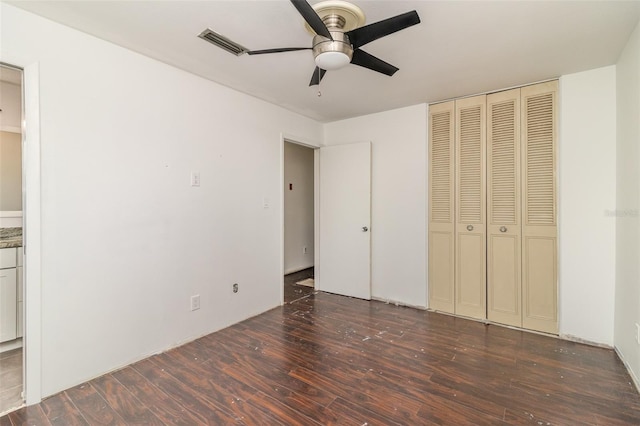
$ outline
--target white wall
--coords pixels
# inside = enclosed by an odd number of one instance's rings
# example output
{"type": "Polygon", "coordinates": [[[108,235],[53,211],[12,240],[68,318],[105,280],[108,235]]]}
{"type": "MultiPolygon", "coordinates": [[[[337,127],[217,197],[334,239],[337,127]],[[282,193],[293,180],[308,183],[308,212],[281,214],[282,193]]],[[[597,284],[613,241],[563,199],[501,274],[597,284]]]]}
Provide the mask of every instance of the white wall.
{"type": "Polygon", "coordinates": [[[621,55],[617,64],[617,109],[618,113],[617,130],[617,242],[615,318],[615,345],[634,375],[637,384],[640,388],[640,346],[634,338],[636,332],[634,324],[640,324],[640,149],[640,24],[638,24],[621,55]]]}
{"type": "Polygon", "coordinates": [[[18,85],[2,81],[0,81],[0,109],[3,111],[0,114],[0,131],[20,132],[21,126],[22,107],[21,94],[21,87],[18,85]]]}
{"type": "Polygon", "coordinates": [[[2,3],[0,7],[2,39],[0,60],[20,67],[39,63],[41,167],[42,267],[41,306],[27,304],[27,311],[40,310],[42,326],[42,396],[46,396],[143,357],[280,305],[281,261],[281,132],[309,141],[321,141],[323,128],[319,123],[2,3]],[[201,294],[201,310],[189,312],[189,296],[201,294]],[[189,187],[190,171],[201,172],[201,187],[189,187]],[[231,285],[238,282],[241,290],[233,295],[231,285]],[[270,208],[263,209],[263,198],[271,199],[270,208]]]}
{"type": "Polygon", "coordinates": [[[601,344],[613,346],[614,294],[615,280],[616,232],[614,212],[616,203],[616,66],[602,68],[564,76],[560,80],[560,130],[558,150],[559,192],[559,293],[560,334],[577,337],[601,344]]]}
{"type": "Polygon", "coordinates": [[[22,167],[21,152],[22,148],[21,131],[22,104],[21,97],[21,86],[1,81],[0,82],[0,135],[0,211],[22,211],[22,167]]]}
{"type": "Polygon", "coordinates": [[[372,219],[371,228],[372,250],[372,296],[377,299],[389,300],[409,305],[426,307],[427,299],[426,274],[426,171],[427,115],[426,104],[409,107],[326,124],[324,129],[326,146],[365,141],[372,141],[372,219]]]}
{"type": "Polygon", "coordinates": [[[0,211],[22,211],[22,162],[21,149],[22,141],[21,134],[17,133],[0,131],[0,211]]]}
{"type": "Polygon", "coordinates": [[[314,149],[292,143],[284,142],[284,272],[287,274],[305,269],[314,266],[314,149]],[[306,247],[306,254],[302,251],[306,247]]]}

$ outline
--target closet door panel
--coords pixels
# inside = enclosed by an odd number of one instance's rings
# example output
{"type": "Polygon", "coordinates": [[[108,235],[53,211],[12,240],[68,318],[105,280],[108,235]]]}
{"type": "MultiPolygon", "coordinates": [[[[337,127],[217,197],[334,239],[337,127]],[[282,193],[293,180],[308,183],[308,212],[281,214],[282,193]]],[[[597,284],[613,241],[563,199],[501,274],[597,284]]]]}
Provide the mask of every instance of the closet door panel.
{"type": "Polygon", "coordinates": [[[523,242],[522,246],[523,260],[523,327],[543,332],[558,333],[557,308],[557,196],[556,183],[557,97],[557,80],[527,87],[521,88],[522,152],[522,191],[524,200],[523,207],[523,242]]]}
{"type": "Polygon", "coordinates": [[[454,244],[452,232],[439,232],[430,232],[429,249],[429,282],[430,308],[446,312],[453,313],[454,267],[454,244]]]}
{"type": "Polygon", "coordinates": [[[487,159],[488,269],[487,274],[488,320],[518,327],[522,327],[521,302],[521,223],[520,168],[520,88],[488,95],[487,99],[487,159]]]}
{"type": "Polygon", "coordinates": [[[490,235],[488,249],[488,319],[499,323],[521,327],[521,289],[520,285],[521,279],[520,256],[520,241],[518,235],[506,236],[496,236],[490,235]]]}
{"type": "Polygon", "coordinates": [[[486,115],[486,95],[481,95],[456,101],[456,143],[455,147],[456,161],[456,254],[455,289],[456,295],[455,314],[481,319],[486,319],[486,115]]]}
{"type": "Polygon", "coordinates": [[[485,293],[484,289],[485,285],[485,264],[486,260],[485,253],[485,237],[480,233],[466,233],[462,232],[458,234],[457,248],[458,246],[457,258],[463,260],[458,265],[458,275],[457,300],[456,313],[467,316],[472,316],[478,318],[484,318],[483,311],[484,303],[482,303],[485,293]]]}
{"type": "Polygon", "coordinates": [[[429,106],[429,211],[428,250],[428,274],[429,308],[454,314],[455,237],[454,232],[455,223],[454,218],[454,182],[455,178],[454,169],[454,101],[429,106]]]}
{"type": "Polygon", "coordinates": [[[524,240],[525,266],[524,270],[525,274],[524,280],[527,284],[525,288],[525,328],[556,333],[557,329],[550,327],[550,323],[555,324],[557,308],[556,287],[554,283],[557,275],[556,266],[556,238],[547,236],[525,236],[524,240]]]}

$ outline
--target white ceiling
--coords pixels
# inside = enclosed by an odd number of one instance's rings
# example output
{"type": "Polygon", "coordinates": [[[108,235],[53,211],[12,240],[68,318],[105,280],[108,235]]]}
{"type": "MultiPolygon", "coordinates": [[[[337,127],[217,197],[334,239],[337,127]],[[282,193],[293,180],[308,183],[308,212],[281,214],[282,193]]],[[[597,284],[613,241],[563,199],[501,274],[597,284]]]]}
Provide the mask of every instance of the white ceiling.
{"type": "Polygon", "coordinates": [[[640,1],[382,1],[353,0],[367,15],[368,24],[415,9],[421,17],[421,24],[375,41],[362,48],[401,69],[391,78],[354,65],[327,73],[320,87],[323,96],[317,97],[317,88],[308,87],[314,65],[311,51],[236,57],[198,38],[198,34],[208,27],[253,50],[280,47],[311,46],[311,37],[304,27],[304,21],[290,2],[285,0],[219,1],[19,1],[12,4],[188,71],[318,120],[326,122],[427,102],[501,89],[556,77],[561,75],[614,64],[640,17],[640,1]]]}

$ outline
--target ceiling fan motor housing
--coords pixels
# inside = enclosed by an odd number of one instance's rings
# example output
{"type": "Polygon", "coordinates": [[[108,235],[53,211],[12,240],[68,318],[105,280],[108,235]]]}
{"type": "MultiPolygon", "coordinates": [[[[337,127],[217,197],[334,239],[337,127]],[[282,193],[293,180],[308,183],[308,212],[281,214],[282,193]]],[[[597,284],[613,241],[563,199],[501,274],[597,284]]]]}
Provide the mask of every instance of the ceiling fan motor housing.
{"type": "Polygon", "coordinates": [[[343,31],[330,31],[333,40],[323,36],[319,35],[314,36],[313,41],[313,52],[316,64],[319,68],[327,70],[337,69],[346,65],[352,60],[353,50],[348,37],[343,31]]]}

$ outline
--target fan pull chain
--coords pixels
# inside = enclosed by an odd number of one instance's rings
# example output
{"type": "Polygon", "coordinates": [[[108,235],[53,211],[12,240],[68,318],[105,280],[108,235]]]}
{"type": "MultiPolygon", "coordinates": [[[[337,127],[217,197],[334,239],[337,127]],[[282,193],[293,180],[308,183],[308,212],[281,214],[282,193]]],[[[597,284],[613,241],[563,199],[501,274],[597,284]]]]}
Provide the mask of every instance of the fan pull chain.
{"type": "Polygon", "coordinates": [[[317,96],[320,97],[322,96],[322,94],[320,90],[321,78],[321,72],[320,70],[318,74],[319,78],[318,85],[318,89],[317,96]]]}

